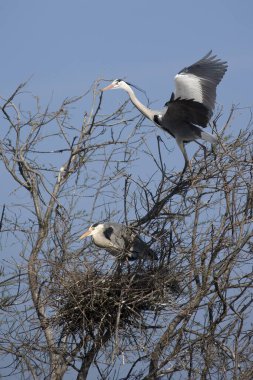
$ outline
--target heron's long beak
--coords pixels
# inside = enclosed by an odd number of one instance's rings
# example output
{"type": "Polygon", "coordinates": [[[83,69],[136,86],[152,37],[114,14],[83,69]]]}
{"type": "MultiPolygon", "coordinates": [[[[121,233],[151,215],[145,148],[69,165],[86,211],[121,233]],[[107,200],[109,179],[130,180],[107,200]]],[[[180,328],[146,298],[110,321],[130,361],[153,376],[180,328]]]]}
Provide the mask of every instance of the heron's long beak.
{"type": "Polygon", "coordinates": [[[107,86],[100,90],[103,91],[101,92],[108,90],[109,90],[114,88],[114,84],[112,82],[111,84],[107,86]]]}
{"type": "Polygon", "coordinates": [[[79,240],[83,239],[90,235],[92,232],[93,231],[89,229],[88,231],[87,231],[79,237],[79,240]]]}

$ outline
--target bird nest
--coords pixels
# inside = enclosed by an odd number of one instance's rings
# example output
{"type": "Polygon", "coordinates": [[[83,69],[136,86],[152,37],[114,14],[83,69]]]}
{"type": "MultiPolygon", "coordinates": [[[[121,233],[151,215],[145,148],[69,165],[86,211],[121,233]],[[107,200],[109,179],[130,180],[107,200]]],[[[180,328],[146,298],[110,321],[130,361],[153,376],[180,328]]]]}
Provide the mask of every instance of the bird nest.
{"type": "Polygon", "coordinates": [[[180,290],[179,286],[178,277],[168,268],[157,267],[157,268],[135,271],[131,268],[123,274],[119,267],[114,272],[105,274],[95,270],[89,270],[85,272],[69,272],[56,278],[55,285],[51,289],[51,297],[55,311],[52,323],[61,327],[64,334],[87,333],[94,331],[94,327],[101,332],[108,330],[122,329],[127,326],[131,326],[135,327],[140,326],[147,328],[148,324],[146,323],[145,314],[170,307],[172,308],[176,303],[175,299],[180,290]]]}

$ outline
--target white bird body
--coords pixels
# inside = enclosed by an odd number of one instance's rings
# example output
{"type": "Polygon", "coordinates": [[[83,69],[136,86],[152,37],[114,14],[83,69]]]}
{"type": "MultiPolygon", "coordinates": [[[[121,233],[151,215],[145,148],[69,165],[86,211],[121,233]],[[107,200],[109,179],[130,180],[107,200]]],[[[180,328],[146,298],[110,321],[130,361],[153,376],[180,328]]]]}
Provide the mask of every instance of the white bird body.
{"type": "Polygon", "coordinates": [[[94,244],[101,248],[105,249],[114,256],[120,259],[127,259],[131,260],[142,259],[151,259],[156,260],[157,256],[155,252],[145,243],[133,229],[122,224],[110,222],[104,223],[95,223],[79,238],[82,239],[88,236],[92,237],[94,244]]]}
{"type": "Polygon", "coordinates": [[[132,102],[141,113],[159,127],[171,134],[176,140],[185,158],[185,169],[189,161],[184,145],[185,142],[195,141],[201,139],[213,143],[217,143],[217,137],[203,130],[201,127],[205,128],[212,116],[215,105],[216,93],[216,88],[223,77],[227,69],[227,64],[214,56],[211,56],[211,50],[207,55],[192,65],[181,70],[175,77],[175,93],[172,93],[171,99],[166,103],[167,109],[159,111],[151,110],[140,102],[135,95],[134,91],[128,83],[120,79],[115,80],[108,86],[101,90],[103,91],[111,89],[122,89],[127,92],[132,102]]]}

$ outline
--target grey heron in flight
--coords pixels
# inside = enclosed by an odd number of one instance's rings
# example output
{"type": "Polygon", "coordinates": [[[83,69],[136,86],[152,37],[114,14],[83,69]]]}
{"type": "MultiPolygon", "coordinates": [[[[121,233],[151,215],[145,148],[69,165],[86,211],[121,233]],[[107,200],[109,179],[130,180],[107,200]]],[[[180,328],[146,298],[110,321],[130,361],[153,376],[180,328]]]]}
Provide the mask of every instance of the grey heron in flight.
{"type": "Polygon", "coordinates": [[[210,51],[209,53],[192,65],[181,70],[175,77],[175,93],[173,91],[170,99],[165,105],[165,109],[158,111],[152,110],[141,103],[137,98],[130,84],[120,79],[116,79],[108,86],[102,89],[102,91],[113,89],[122,89],[127,92],[132,102],[142,114],[153,122],[157,126],[166,131],[175,138],[177,143],[183,154],[185,161],[184,171],[189,162],[186,150],[183,144],[192,141],[197,142],[198,138],[204,140],[213,144],[217,142],[217,137],[203,130],[201,127],[205,128],[212,116],[215,105],[216,93],[216,88],[223,77],[228,67],[226,62],[219,59],[210,51]]]}
{"type": "Polygon", "coordinates": [[[133,229],[122,224],[115,223],[111,222],[106,222],[104,223],[98,223],[92,224],[89,228],[85,233],[81,235],[80,239],[86,238],[87,236],[91,236],[95,245],[106,250],[114,256],[120,259],[136,260],[137,259],[147,259],[156,260],[158,259],[156,254],[139,236],[133,229]]]}

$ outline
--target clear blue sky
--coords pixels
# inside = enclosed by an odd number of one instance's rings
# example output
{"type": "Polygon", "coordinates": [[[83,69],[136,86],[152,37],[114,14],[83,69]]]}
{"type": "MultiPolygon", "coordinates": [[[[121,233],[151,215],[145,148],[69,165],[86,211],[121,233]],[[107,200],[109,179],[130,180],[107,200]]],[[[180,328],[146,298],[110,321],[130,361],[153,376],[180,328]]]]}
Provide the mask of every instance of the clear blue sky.
{"type": "MultiPolygon", "coordinates": [[[[7,95],[21,82],[33,75],[29,89],[47,101],[54,92],[54,98],[59,100],[67,96],[77,95],[84,92],[97,77],[111,78],[125,77],[146,90],[150,98],[157,101],[157,105],[163,105],[170,95],[173,85],[174,75],[184,66],[192,63],[211,49],[222,58],[228,61],[230,68],[218,90],[218,102],[228,107],[233,103],[244,105],[252,105],[252,96],[253,78],[252,74],[253,60],[253,50],[252,46],[253,26],[252,20],[253,4],[251,0],[238,1],[232,0],[192,1],[184,0],[178,1],[160,0],[156,1],[138,0],[121,1],[117,0],[97,1],[71,0],[9,0],[0,2],[1,67],[0,82],[0,95],[7,95]]],[[[123,94],[122,99],[127,95],[123,94]]]]}
{"type": "MultiPolygon", "coordinates": [[[[181,69],[205,55],[210,49],[221,58],[228,61],[229,69],[218,89],[217,103],[224,105],[224,114],[228,115],[231,105],[238,104],[244,107],[253,105],[253,24],[252,20],[253,8],[253,0],[178,0],[129,0],[125,1],[117,0],[1,0],[0,6],[1,65],[0,78],[0,96],[8,97],[17,85],[31,77],[28,88],[34,95],[38,95],[46,104],[53,97],[53,101],[60,103],[64,98],[82,94],[87,91],[93,81],[99,77],[110,79],[125,77],[131,82],[146,90],[150,100],[156,101],[155,108],[162,106],[169,98],[174,85],[173,80],[175,74],[181,69]]],[[[120,100],[126,99],[126,93],[118,91],[105,94],[108,112],[112,112],[118,105],[120,100]]],[[[1,204],[8,202],[8,178],[2,175],[5,186],[1,190],[1,204]]]]}

